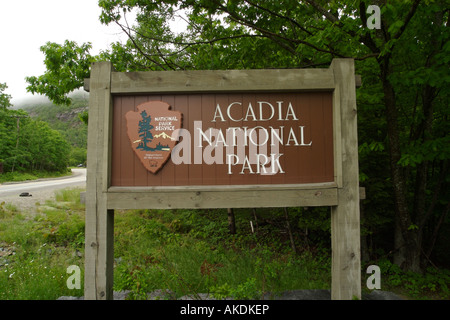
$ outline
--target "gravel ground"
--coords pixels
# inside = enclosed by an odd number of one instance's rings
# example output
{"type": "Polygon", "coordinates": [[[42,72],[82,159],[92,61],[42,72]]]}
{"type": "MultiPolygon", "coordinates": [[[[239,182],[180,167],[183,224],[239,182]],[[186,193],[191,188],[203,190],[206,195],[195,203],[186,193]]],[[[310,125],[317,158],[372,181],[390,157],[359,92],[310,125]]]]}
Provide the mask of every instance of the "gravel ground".
{"type": "Polygon", "coordinates": [[[44,206],[47,200],[55,200],[55,190],[43,190],[41,191],[35,191],[31,193],[31,196],[27,197],[21,197],[17,195],[2,197],[0,201],[14,205],[18,210],[24,214],[34,216],[38,211],[40,206],[44,206]]]}
{"type": "Polygon", "coordinates": [[[86,169],[72,169],[72,174],[71,176],[56,178],[40,179],[26,182],[10,183],[4,183],[5,188],[7,185],[16,186],[20,185],[20,189],[14,192],[10,191],[3,192],[3,195],[0,195],[0,203],[5,202],[13,205],[24,214],[29,214],[32,216],[37,213],[40,207],[44,206],[47,200],[51,201],[55,200],[55,192],[60,189],[82,187],[86,185],[85,179],[86,175],[86,169]],[[30,196],[22,197],[20,196],[21,192],[29,192],[30,196]],[[55,185],[51,183],[55,181],[55,185]]]}

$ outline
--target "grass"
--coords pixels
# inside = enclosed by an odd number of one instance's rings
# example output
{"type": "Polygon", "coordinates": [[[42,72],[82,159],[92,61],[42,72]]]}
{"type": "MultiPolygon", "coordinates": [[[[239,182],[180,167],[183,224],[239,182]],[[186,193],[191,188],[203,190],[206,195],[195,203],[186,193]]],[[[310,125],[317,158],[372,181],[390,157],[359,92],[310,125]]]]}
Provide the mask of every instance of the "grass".
{"type": "MultiPolygon", "coordinates": [[[[20,212],[12,205],[0,203],[0,246],[4,253],[0,258],[0,299],[29,300],[36,300],[55,299],[62,295],[73,295],[66,285],[67,274],[66,269],[69,265],[78,264],[83,260],[76,254],[77,250],[84,250],[84,217],[83,210],[64,209],[56,205],[52,207],[47,206],[38,214],[32,218],[20,212]]],[[[79,196],[80,190],[74,189],[71,193],[79,196]]],[[[76,208],[76,202],[72,205],[76,208]]]]}
{"type": "Polygon", "coordinates": [[[329,270],[310,256],[293,254],[288,250],[280,250],[281,243],[272,242],[272,249],[268,244],[262,243],[253,235],[228,235],[226,217],[220,210],[200,211],[156,211],[144,210],[120,212],[115,216],[115,247],[116,265],[114,285],[116,290],[132,290],[132,296],[136,298],[144,298],[147,292],[157,289],[168,289],[177,297],[188,294],[209,293],[217,297],[232,296],[236,298],[260,298],[263,293],[302,288],[328,288],[330,283],[329,270]]]}
{"type": "Polygon", "coordinates": [[[53,178],[66,176],[71,174],[71,172],[69,168],[66,172],[47,172],[43,171],[23,172],[9,172],[1,174],[0,175],[0,185],[1,183],[10,182],[18,182],[34,180],[45,178],[53,178]]]}
{"type": "MultiPolygon", "coordinates": [[[[322,249],[318,246],[303,250],[298,237],[299,253],[293,253],[289,243],[289,238],[277,224],[260,225],[256,233],[252,233],[249,222],[252,218],[251,213],[244,210],[236,210],[237,235],[229,234],[225,210],[115,210],[115,238],[114,291],[130,290],[129,299],[146,299],[148,293],[160,288],[171,292],[170,298],[207,293],[217,298],[232,297],[236,299],[248,299],[261,298],[263,294],[300,289],[329,289],[331,282],[330,249],[322,249]]],[[[32,217],[8,204],[0,203],[0,299],[26,299],[53,300],[64,295],[83,296],[84,244],[84,205],[80,203],[80,189],[69,189],[57,192],[55,201],[48,201],[38,209],[39,213],[32,217]],[[78,266],[81,271],[81,289],[67,289],[68,276],[67,268],[72,265],[78,266]]],[[[401,293],[413,299],[450,299],[448,287],[450,274],[444,270],[428,270],[427,275],[404,274],[387,261],[378,261],[382,272],[382,289],[401,293]]],[[[366,273],[362,269],[362,284],[364,288],[366,273]]],[[[261,215],[270,214],[273,218],[273,212],[261,211],[261,215]]]]}

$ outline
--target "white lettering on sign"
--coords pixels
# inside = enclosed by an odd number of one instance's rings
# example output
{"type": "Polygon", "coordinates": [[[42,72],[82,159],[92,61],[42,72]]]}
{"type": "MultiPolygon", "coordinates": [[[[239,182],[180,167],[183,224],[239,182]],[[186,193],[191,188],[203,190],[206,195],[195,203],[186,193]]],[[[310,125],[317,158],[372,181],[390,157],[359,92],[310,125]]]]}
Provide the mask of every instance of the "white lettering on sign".
{"type": "MultiPolygon", "coordinates": [[[[234,122],[249,121],[267,121],[272,120],[276,116],[277,121],[294,120],[299,120],[296,116],[293,108],[290,101],[287,108],[284,112],[283,109],[283,101],[277,101],[277,107],[274,107],[271,103],[264,101],[258,101],[255,108],[250,101],[246,108],[245,115],[242,115],[239,119],[234,113],[233,115],[233,110],[239,110],[243,107],[241,102],[233,102],[229,104],[226,108],[225,114],[228,118],[230,120],[234,122]],[[264,117],[264,111],[269,112],[270,116],[264,117]]],[[[217,104],[212,122],[220,121],[224,122],[228,120],[224,117],[222,110],[219,104],[217,104]]]]}
{"type": "MultiPolygon", "coordinates": [[[[258,122],[272,120],[284,122],[279,127],[269,126],[265,127],[260,125],[252,126],[248,125],[240,127],[231,126],[225,129],[211,127],[203,129],[203,121],[194,121],[194,134],[191,138],[191,132],[185,129],[181,129],[173,131],[173,137],[177,137],[178,144],[173,148],[171,156],[173,164],[192,164],[221,164],[225,162],[228,166],[228,174],[250,174],[271,175],[284,172],[279,159],[284,155],[279,152],[280,146],[311,147],[313,142],[307,135],[304,125],[298,125],[299,119],[295,112],[291,102],[276,101],[276,105],[265,101],[257,101],[254,107],[251,102],[244,106],[241,101],[228,104],[224,109],[217,103],[211,122],[245,122],[246,124],[250,121],[258,122]],[[287,121],[296,121],[294,126],[286,127],[287,121]],[[194,158],[192,162],[192,146],[193,142],[194,158]],[[238,171],[232,169],[239,165],[238,171]]],[[[160,123],[160,126],[168,123],[160,123]]]]}
{"type": "MultiPolygon", "coordinates": [[[[217,103],[211,123],[229,121],[233,122],[266,121],[272,120],[283,121],[283,125],[277,127],[271,126],[266,127],[259,125],[252,127],[248,125],[240,127],[216,128],[212,127],[203,129],[203,121],[194,121],[194,137],[186,128],[173,131],[173,137],[177,137],[178,144],[173,148],[171,156],[173,164],[203,164],[221,164],[225,162],[228,166],[228,174],[250,174],[271,175],[284,172],[279,159],[284,155],[279,152],[281,146],[312,147],[312,140],[307,136],[304,125],[298,125],[299,120],[290,101],[289,104],[279,100],[275,105],[265,101],[257,101],[254,108],[251,102],[243,106],[242,102],[231,102],[225,109],[217,103]],[[287,121],[296,121],[294,126],[286,127],[287,121]],[[194,158],[192,161],[192,146],[193,142],[194,158]],[[236,171],[232,168],[239,165],[236,171]]],[[[155,119],[167,121],[158,123],[160,126],[169,125],[168,119],[155,119]]]]}
{"type": "Polygon", "coordinates": [[[154,121],[155,120],[158,124],[155,127],[155,131],[164,131],[168,130],[171,131],[175,130],[175,126],[171,123],[174,121],[178,121],[177,117],[155,117],[154,121]]]}

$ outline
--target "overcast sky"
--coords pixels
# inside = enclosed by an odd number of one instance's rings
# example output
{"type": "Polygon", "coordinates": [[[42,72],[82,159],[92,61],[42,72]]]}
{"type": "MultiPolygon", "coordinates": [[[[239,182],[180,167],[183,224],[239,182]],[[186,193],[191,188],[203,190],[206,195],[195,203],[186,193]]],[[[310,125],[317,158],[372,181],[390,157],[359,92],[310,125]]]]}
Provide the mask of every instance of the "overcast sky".
{"type": "Polygon", "coordinates": [[[109,44],[125,37],[118,29],[112,26],[105,26],[100,23],[99,16],[101,11],[97,4],[98,0],[0,0],[0,33],[1,37],[0,54],[0,83],[6,83],[8,87],[6,93],[11,95],[13,104],[33,95],[26,92],[26,84],[25,77],[42,75],[45,70],[43,62],[45,55],[38,49],[48,41],[62,44],[66,39],[75,41],[80,44],[86,42],[91,42],[93,46],[91,54],[96,54],[102,49],[107,49],[109,44]]]}

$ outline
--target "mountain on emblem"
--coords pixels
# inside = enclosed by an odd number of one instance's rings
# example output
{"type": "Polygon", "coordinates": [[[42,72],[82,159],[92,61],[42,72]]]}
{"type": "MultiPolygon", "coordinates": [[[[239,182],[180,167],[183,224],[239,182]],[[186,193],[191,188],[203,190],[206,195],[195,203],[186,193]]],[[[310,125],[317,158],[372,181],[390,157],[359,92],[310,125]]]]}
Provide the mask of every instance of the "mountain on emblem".
{"type": "Polygon", "coordinates": [[[178,137],[174,135],[174,131],[181,128],[182,120],[182,112],[169,110],[171,106],[165,102],[159,101],[148,101],[136,107],[137,111],[130,111],[126,113],[127,133],[130,141],[131,147],[142,163],[147,170],[155,174],[161,169],[168,160],[172,150],[177,143],[178,137]]]}

